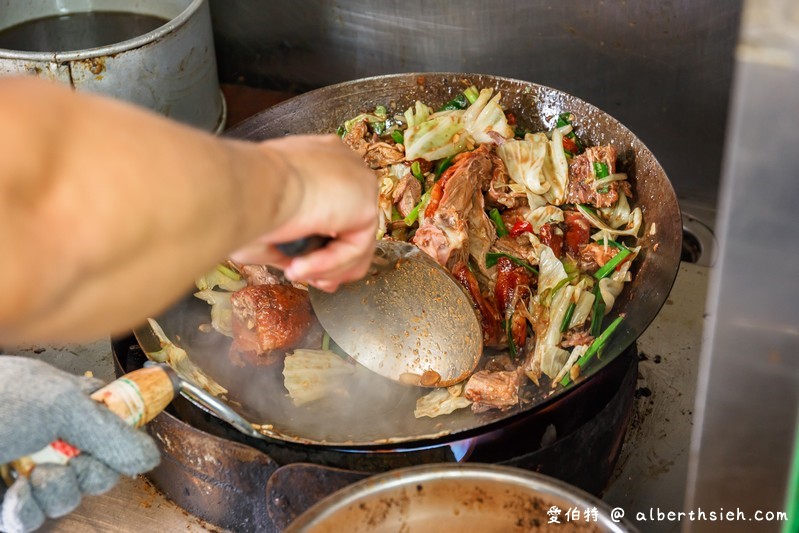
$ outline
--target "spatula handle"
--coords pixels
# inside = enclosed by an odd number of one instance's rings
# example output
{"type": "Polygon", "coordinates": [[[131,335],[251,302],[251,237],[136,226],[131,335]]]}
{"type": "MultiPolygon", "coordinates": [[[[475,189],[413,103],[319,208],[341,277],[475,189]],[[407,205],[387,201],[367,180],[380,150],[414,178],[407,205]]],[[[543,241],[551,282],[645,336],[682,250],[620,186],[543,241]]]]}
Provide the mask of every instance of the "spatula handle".
{"type": "MultiPolygon", "coordinates": [[[[92,400],[102,404],[129,425],[139,427],[150,421],[169,405],[179,390],[180,382],[175,373],[166,365],[153,365],[128,373],[98,390],[91,395],[92,400]]],[[[38,452],[13,461],[9,464],[19,475],[28,476],[36,464],[45,463],[65,464],[80,453],[78,449],[66,442],[57,440],[38,452]]]]}
{"type": "Polygon", "coordinates": [[[280,252],[289,257],[296,257],[304,255],[326,246],[329,242],[333,240],[330,236],[313,235],[285,243],[279,244],[275,246],[280,252]]]}

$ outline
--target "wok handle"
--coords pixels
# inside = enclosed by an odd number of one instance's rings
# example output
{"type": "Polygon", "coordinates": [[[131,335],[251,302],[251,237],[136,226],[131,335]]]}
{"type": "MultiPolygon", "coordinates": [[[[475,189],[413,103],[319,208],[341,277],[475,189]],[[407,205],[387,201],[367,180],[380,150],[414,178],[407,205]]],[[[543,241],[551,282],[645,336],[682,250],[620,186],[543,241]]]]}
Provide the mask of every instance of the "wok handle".
{"type": "MultiPolygon", "coordinates": [[[[132,427],[139,427],[149,422],[169,405],[179,391],[181,383],[174,371],[165,365],[155,364],[130,372],[96,391],[90,396],[92,400],[102,404],[132,427]]],[[[46,463],[66,464],[71,458],[80,454],[80,450],[61,440],[57,440],[34,454],[14,460],[9,465],[18,475],[29,476],[37,464],[46,463]]]]}
{"type": "Polygon", "coordinates": [[[275,245],[280,252],[289,257],[296,257],[304,255],[324,247],[333,240],[332,237],[319,235],[313,235],[302,238],[292,241],[275,245]]]}

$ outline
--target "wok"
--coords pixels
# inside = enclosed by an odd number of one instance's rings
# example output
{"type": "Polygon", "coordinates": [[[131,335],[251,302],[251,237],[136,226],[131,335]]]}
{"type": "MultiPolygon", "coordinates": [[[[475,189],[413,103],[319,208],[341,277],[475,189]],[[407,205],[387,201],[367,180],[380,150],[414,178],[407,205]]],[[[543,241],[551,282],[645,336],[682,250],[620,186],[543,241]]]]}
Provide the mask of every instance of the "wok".
{"type": "Polygon", "coordinates": [[[445,73],[387,75],[348,82],[308,92],[261,112],[229,132],[230,137],[255,141],[292,134],[334,132],[345,120],[383,104],[392,112],[401,112],[419,100],[434,106],[445,103],[469,85],[501,91],[503,105],[515,114],[519,124],[533,131],[551,128],[560,112],[573,112],[576,131],[588,145],[613,144],[619,153],[618,170],[627,173],[634,188],[633,204],[642,207],[644,222],[639,243],[643,248],[632,268],[633,281],[627,284],[605,324],[622,312],[626,317],[601,354],[585,370],[578,382],[551,390],[548,384],[539,388],[526,384],[520,404],[506,411],[492,410],[478,415],[465,408],[439,418],[414,418],[415,399],[430,390],[403,386],[368,372],[349,383],[345,393],[295,408],[283,385],[282,366],[237,368],[230,363],[226,354],[230,339],[216,333],[199,331],[199,325],[209,323],[209,305],[189,295],[156,319],[169,337],[185,349],[189,357],[229,391],[225,403],[249,422],[254,423],[265,438],[314,445],[372,449],[390,444],[416,448],[434,439],[464,438],[491,425],[501,424],[573,392],[625,350],[647,328],[665,302],[679,267],[682,234],[681,219],[675,193],[662,167],[648,149],[633,133],[605,112],[582,100],[555,89],[522,81],[486,75],[445,73]]]}

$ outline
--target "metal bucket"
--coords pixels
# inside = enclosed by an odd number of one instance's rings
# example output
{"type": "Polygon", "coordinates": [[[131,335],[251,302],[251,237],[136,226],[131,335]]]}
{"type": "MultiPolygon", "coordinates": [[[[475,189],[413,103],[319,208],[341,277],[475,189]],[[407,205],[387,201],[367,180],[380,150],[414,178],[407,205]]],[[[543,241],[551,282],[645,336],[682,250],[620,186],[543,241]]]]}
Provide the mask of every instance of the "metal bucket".
{"type": "Polygon", "coordinates": [[[181,122],[209,131],[219,132],[223,129],[226,118],[225,102],[219,89],[209,7],[206,0],[52,0],[0,0],[0,31],[30,20],[59,15],[90,12],[122,12],[159,17],[166,21],[163,25],[145,34],[109,45],[80,50],[39,52],[0,49],[0,75],[30,74],[68,84],[80,91],[100,93],[142,106],[181,122]]]}
{"type": "Polygon", "coordinates": [[[562,531],[610,532],[617,533],[636,531],[622,516],[619,509],[612,510],[602,501],[561,481],[521,469],[482,464],[440,464],[400,469],[375,476],[346,487],[315,505],[286,529],[286,533],[361,532],[377,533],[386,532],[432,533],[442,531],[456,531],[463,533],[562,531]]]}

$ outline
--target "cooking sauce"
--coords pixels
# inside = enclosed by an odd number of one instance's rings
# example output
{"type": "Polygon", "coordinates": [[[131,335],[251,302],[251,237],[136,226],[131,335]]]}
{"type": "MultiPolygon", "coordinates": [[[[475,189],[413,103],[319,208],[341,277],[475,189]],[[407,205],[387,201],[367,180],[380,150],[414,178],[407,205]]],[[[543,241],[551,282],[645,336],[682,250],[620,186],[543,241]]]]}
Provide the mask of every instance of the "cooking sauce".
{"type": "Polygon", "coordinates": [[[93,11],[52,16],[26,21],[0,31],[0,48],[22,51],[43,52],[74,51],[104,46],[131,39],[149,32],[165,24],[168,20],[156,16],[125,12],[114,12],[93,11]]]}

